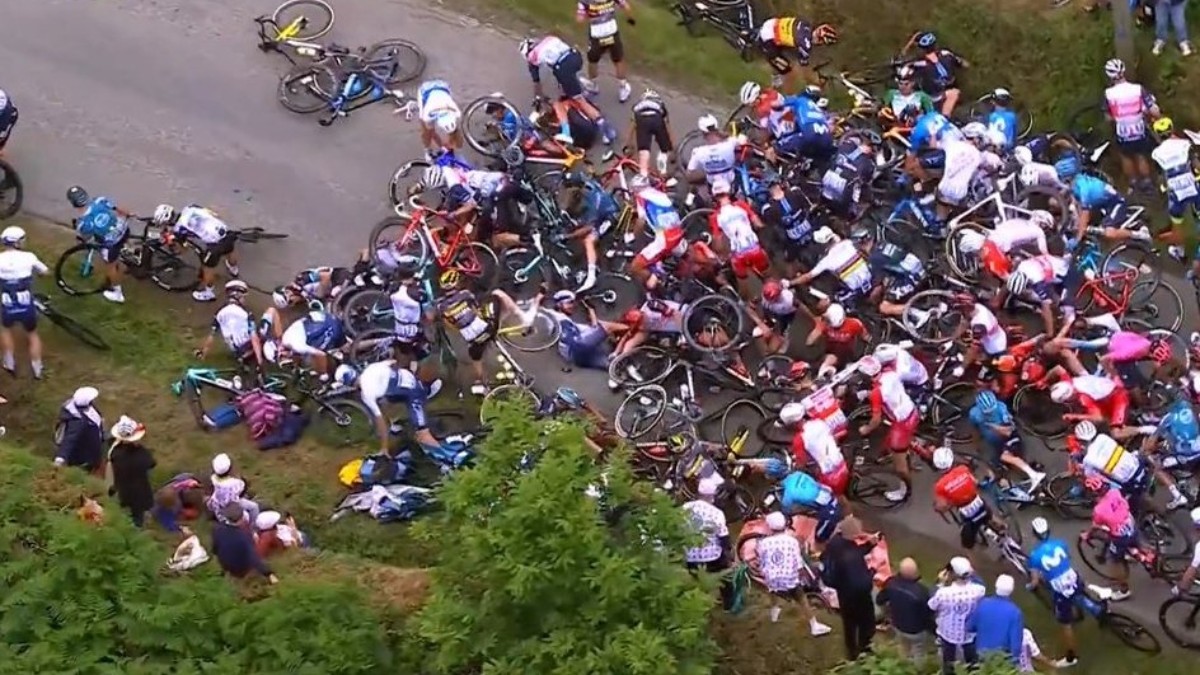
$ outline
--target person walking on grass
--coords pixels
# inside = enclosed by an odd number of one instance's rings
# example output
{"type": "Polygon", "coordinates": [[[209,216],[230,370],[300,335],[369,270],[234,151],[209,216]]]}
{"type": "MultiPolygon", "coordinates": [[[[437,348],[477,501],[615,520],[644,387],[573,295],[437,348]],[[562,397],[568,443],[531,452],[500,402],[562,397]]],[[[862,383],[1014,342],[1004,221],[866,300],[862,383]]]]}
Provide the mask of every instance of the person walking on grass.
{"type": "Polygon", "coordinates": [[[140,528],[144,525],[146,513],[154,507],[154,494],[149,475],[157,463],[149,450],[140,443],[146,432],[146,427],[128,416],[122,416],[111,430],[114,443],[108,455],[112,476],[112,485],[109,491],[110,496],[115,493],[121,506],[129,511],[134,525],[140,528]]]}
{"type": "Polygon", "coordinates": [[[1155,41],[1151,51],[1155,55],[1161,55],[1166,45],[1172,29],[1173,29],[1181,55],[1186,57],[1191,55],[1193,51],[1192,47],[1188,39],[1186,14],[1187,0],[1156,0],[1154,11],[1155,21],[1155,41]]]}
{"type": "Polygon", "coordinates": [[[934,613],[929,609],[930,592],[927,586],[921,581],[916,561],[910,557],[900,561],[897,574],[888,579],[876,597],[876,604],[887,608],[889,621],[897,637],[897,643],[901,653],[914,663],[920,663],[924,661],[929,640],[929,634],[934,622],[934,613]]]}
{"type": "Polygon", "coordinates": [[[969,667],[978,663],[978,654],[975,647],[975,636],[970,629],[970,620],[980,601],[986,594],[986,589],[974,576],[972,565],[964,556],[953,557],[948,566],[939,576],[942,585],[936,590],[928,605],[936,613],[936,633],[941,643],[942,671],[943,675],[954,675],[960,652],[963,660],[969,667]]]}

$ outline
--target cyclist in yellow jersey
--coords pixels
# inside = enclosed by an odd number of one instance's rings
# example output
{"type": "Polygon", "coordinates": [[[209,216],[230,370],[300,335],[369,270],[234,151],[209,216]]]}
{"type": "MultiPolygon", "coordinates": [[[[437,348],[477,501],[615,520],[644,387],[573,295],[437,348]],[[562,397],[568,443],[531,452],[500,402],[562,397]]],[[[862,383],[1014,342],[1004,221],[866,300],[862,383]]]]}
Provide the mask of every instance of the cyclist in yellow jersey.
{"type": "Polygon", "coordinates": [[[836,43],[839,37],[835,29],[830,24],[819,24],[815,26],[797,17],[776,17],[766,20],[758,30],[758,43],[775,73],[774,85],[779,86],[785,76],[790,80],[789,85],[795,90],[794,71],[789,55],[795,58],[797,65],[807,66],[814,45],[823,45],[836,43]]]}

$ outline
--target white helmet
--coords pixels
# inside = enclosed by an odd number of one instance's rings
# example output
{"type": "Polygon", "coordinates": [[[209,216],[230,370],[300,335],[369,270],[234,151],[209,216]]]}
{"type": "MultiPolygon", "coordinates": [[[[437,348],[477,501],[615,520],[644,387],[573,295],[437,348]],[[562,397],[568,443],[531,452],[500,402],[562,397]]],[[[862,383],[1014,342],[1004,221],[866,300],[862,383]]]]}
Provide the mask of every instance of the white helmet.
{"type": "Polygon", "coordinates": [[[421,182],[424,187],[428,189],[436,189],[444,187],[447,181],[442,167],[438,166],[430,166],[424,170],[421,182]]]}
{"type": "Polygon", "coordinates": [[[707,114],[700,117],[697,122],[697,128],[702,132],[706,133],[716,131],[720,126],[716,117],[711,114],[707,114]]]}
{"type": "Polygon", "coordinates": [[[1104,73],[1111,79],[1116,79],[1124,76],[1125,72],[1125,65],[1122,60],[1114,58],[1107,61],[1104,66],[1104,73]]]}
{"type": "Polygon", "coordinates": [[[958,250],[962,253],[967,254],[971,254],[976,253],[982,249],[986,242],[986,237],[981,233],[973,229],[965,229],[957,237],[958,250]]]}
{"type": "Polygon", "coordinates": [[[458,115],[452,112],[448,112],[438,116],[435,121],[436,128],[440,133],[448,135],[454,133],[458,128],[458,115]]]}
{"type": "Polygon", "coordinates": [[[1056,403],[1064,403],[1076,392],[1071,382],[1065,381],[1061,381],[1054,384],[1050,390],[1050,399],[1056,403]]]}
{"type": "Polygon", "coordinates": [[[946,471],[953,465],[955,456],[951,449],[945,446],[936,448],[932,454],[932,462],[935,468],[940,471],[946,471]]]}
{"type": "Polygon", "coordinates": [[[1018,175],[1019,180],[1023,185],[1030,186],[1037,184],[1040,180],[1040,174],[1037,167],[1032,164],[1025,164],[1021,169],[1018,175]]]}
{"type": "Polygon", "coordinates": [[[772,531],[779,532],[787,528],[788,523],[788,519],[782,512],[776,511],[766,515],[765,522],[772,531]]]}
{"type": "Polygon", "coordinates": [[[1033,519],[1030,524],[1034,534],[1040,537],[1045,537],[1049,532],[1049,525],[1047,520],[1043,517],[1038,516],[1033,519]]]}
{"type": "Polygon", "coordinates": [[[834,242],[837,238],[837,236],[832,229],[827,226],[823,226],[815,231],[813,235],[814,241],[819,244],[825,245],[834,242]]]}
{"type": "Polygon", "coordinates": [[[334,374],[335,381],[347,387],[354,385],[359,373],[354,367],[347,364],[342,364],[337,367],[334,374]]]}
{"type": "Polygon", "coordinates": [[[656,100],[661,98],[660,94],[655,90],[651,89],[647,89],[642,93],[641,98],[643,100],[656,100]]]}
{"type": "Polygon", "coordinates": [[[13,245],[18,244],[26,238],[26,233],[23,228],[16,226],[9,226],[0,233],[0,239],[4,244],[13,245]]]}
{"type": "Polygon", "coordinates": [[[161,204],[155,208],[152,219],[156,225],[163,226],[167,225],[175,219],[176,213],[172,206],[165,204],[161,204]]]}
{"type": "Polygon", "coordinates": [[[858,365],[858,371],[870,377],[875,377],[882,371],[882,365],[878,359],[873,356],[867,356],[859,360],[858,365]]]}
{"type": "Polygon", "coordinates": [[[1044,229],[1053,226],[1055,222],[1053,215],[1048,211],[1041,209],[1033,210],[1030,216],[1030,222],[1035,224],[1044,229]]]}
{"type": "Polygon", "coordinates": [[[979,140],[984,139],[987,135],[987,127],[983,124],[979,122],[970,122],[962,128],[962,132],[965,137],[970,140],[979,140]]]}
{"type": "Polygon", "coordinates": [[[1019,272],[1015,272],[1009,276],[1007,283],[1007,290],[1014,295],[1020,295],[1024,293],[1028,285],[1029,280],[1024,273],[1019,272]]]}
{"type": "Polygon", "coordinates": [[[844,308],[841,304],[833,303],[825,310],[823,317],[830,327],[835,328],[839,328],[844,322],[846,317],[846,313],[844,308]]]}
{"type": "Polygon", "coordinates": [[[1200,506],[1191,510],[1190,515],[1191,520],[1195,526],[1200,527],[1200,506]]]}
{"type": "Polygon", "coordinates": [[[1014,148],[1013,155],[1019,164],[1023,166],[1030,164],[1033,160],[1033,155],[1031,149],[1023,145],[1014,148]]]}
{"type": "Polygon", "coordinates": [[[273,303],[277,309],[285,309],[290,305],[287,286],[280,286],[271,295],[273,303]]]}
{"type": "Polygon", "coordinates": [[[713,196],[724,195],[730,194],[732,187],[729,181],[719,177],[714,179],[711,185],[710,190],[713,196]]]}
{"type": "Polygon", "coordinates": [[[1083,442],[1089,442],[1097,436],[1098,430],[1093,422],[1085,420],[1077,423],[1074,429],[1074,434],[1077,439],[1083,442]]]}
{"type": "Polygon", "coordinates": [[[761,93],[761,86],[756,83],[747,81],[743,84],[740,90],[739,98],[743,105],[749,105],[755,102],[759,97],[761,93]]]}
{"type": "Polygon", "coordinates": [[[228,294],[246,294],[249,290],[248,285],[243,281],[234,279],[226,283],[223,290],[228,294]]]}
{"type": "Polygon", "coordinates": [[[528,57],[528,55],[535,45],[535,40],[531,38],[527,38],[520,41],[519,46],[519,52],[524,57],[528,57]]]}
{"type": "Polygon", "coordinates": [[[781,423],[788,426],[798,424],[806,418],[807,410],[803,404],[798,402],[791,402],[783,406],[779,414],[779,419],[781,423]]]}
{"type": "Polygon", "coordinates": [[[881,364],[886,365],[893,363],[898,359],[903,350],[897,345],[884,343],[877,346],[873,355],[881,364]]]}

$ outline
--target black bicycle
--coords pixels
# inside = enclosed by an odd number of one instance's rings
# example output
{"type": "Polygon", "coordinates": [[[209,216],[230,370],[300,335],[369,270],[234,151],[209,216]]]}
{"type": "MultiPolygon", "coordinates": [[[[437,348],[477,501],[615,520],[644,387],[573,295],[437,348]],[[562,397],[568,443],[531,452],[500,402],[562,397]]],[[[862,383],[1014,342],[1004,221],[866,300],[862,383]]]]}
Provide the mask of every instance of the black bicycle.
{"type": "Polygon", "coordinates": [[[1200,651],[1200,627],[1197,620],[1200,615],[1200,594],[1192,594],[1168,599],[1161,606],[1159,612],[1159,623],[1165,634],[1177,645],[1185,649],[1200,651]]]}
{"type": "Polygon", "coordinates": [[[696,37],[701,35],[705,26],[715,29],[729,45],[733,47],[744,61],[751,62],[760,51],[756,33],[758,25],[752,4],[746,0],[686,0],[672,5],[671,10],[679,16],[679,22],[691,36],[696,37]]]}
{"type": "Polygon", "coordinates": [[[110,351],[110,346],[99,334],[75,320],[63,314],[51,306],[50,298],[43,294],[34,294],[33,299],[34,306],[40,314],[44,316],[54,324],[86,345],[100,351],[110,351]]]}
{"type": "Polygon", "coordinates": [[[363,48],[353,54],[347,49],[335,45],[325,48],[328,53],[337,55],[336,62],[305,63],[295,67],[281,78],[278,89],[279,101],[289,110],[302,114],[310,114],[325,110],[328,114],[318,121],[323,126],[329,126],[338,118],[347,116],[354,111],[384,100],[391,100],[401,109],[411,113],[416,103],[395,87],[401,84],[419,77],[425,68],[425,56],[415,45],[404,40],[391,39],[363,48]]]}
{"type": "Polygon", "coordinates": [[[6,219],[16,214],[23,203],[23,184],[16,170],[7,162],[0,160],[0,220],[6,219]]]}
{"type": "MultiPolygon", "coordinates": [[[[186,242],[171,242],[162,238],[162,231],[148,218],[130,215],[129,220],[141,221],[145,225],[141,233],[130,233],[118,254],[118,261],[129,275],[137,279],[150,279],[162,289],[173,292],[190,292],[198,286],[201,252],[193,245],[186,242]]],[[[69,295],[82,296],[100,293],[109,286],[102,269],[104,263],[101,254],[104,245],[97,242],[82,240],[62,253],[55,266],[55,279],[57,286],[69,295]]]]}

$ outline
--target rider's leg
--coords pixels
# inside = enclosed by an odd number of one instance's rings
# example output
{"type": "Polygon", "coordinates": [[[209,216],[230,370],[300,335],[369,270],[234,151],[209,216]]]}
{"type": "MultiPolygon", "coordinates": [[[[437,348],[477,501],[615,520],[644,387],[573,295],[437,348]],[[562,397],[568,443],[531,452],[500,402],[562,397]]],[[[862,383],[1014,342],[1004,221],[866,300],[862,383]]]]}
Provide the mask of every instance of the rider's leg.
{"type": "Polygon", "coordinates": [[[40,379],[43,368],[43,345],[39,333],[35,330],[27,330],[27,338],[32,370],[35,377],[40,379]]]}
{"type": "Polygon", "coordinates": [[[941,110],[943,115],[948,117],[951,116],[955,108],[960,97],[960,90],[957,88],[952,88],[945,91],[941,110]]]}
{"type": "Polygon", "coordinates": [[[11,331],[8,326],[0,327],[0,350],[3,356],[3,367],[10,372],[15,371],[15,364],[14,343],[11,331]]]}

